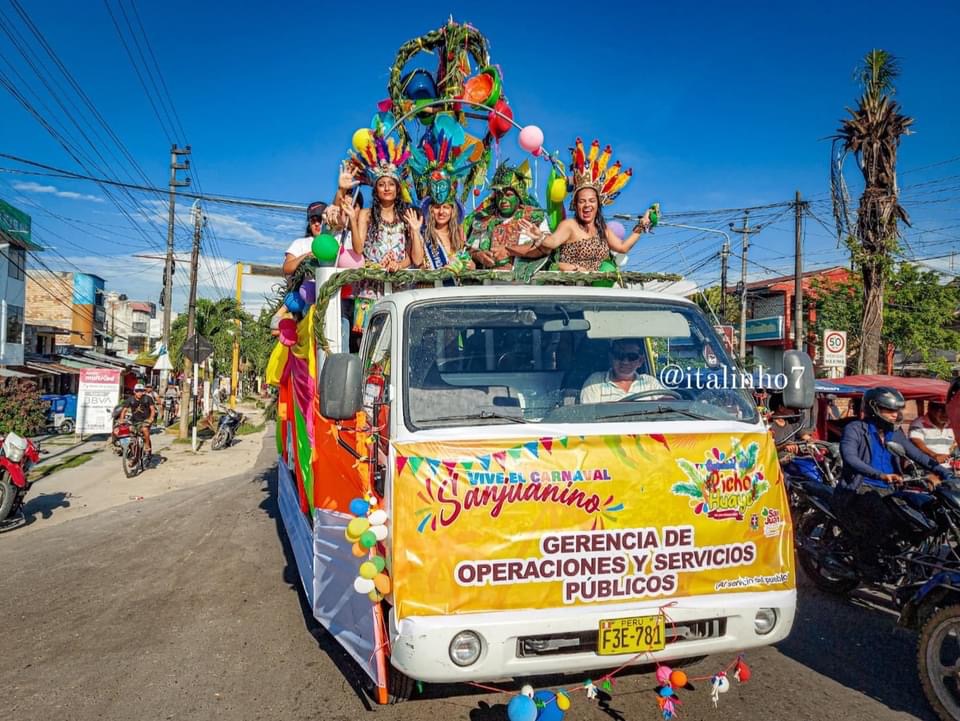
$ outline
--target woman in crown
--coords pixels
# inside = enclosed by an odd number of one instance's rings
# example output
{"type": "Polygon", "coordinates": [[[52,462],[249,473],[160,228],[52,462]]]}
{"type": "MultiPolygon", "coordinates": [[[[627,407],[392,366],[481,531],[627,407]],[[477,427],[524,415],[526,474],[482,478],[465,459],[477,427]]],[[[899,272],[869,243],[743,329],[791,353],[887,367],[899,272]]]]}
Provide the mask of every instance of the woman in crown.
{"type": "Polygon", "coordinates": [[[585,154],[582,140],[577,138],[572,160],[574,190],[571,205],[576,216],[561,221],[553,233],[547,234],[528,221],[521,221],[524,232],[531,237],[534,246],[549,249],[559,248],[557,259],[560,271],[598,271],[602,263],[610,258],[610,252],[628,253],[650,226],[649,210],[642,217],[627,238],[621,240],[606,224],[602,211],[602,206],[611,204],[630,180],[632,169],[621,172],[621,162],[609,165],[611,150],[609,144],[600,154],[598,140],[593,141],[589,154],[585,154]]]}

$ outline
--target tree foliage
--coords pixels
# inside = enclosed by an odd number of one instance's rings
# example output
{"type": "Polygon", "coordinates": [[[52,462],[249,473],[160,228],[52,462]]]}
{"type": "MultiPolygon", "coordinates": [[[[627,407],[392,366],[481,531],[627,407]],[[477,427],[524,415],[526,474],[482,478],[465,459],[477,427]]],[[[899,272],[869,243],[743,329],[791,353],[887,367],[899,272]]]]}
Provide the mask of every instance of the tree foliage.
{"type": "MultiPolygon", "coordinates": [[[[213,371],[215,375],[229,374],[232,362],[233,335],[239,331],[236,320],[244,324],[253,322],[252,316],[245,312],[234,298],[223,298],[216,300],[198,298],[196,305],[195,330],[212,343],[214,350],[212,358],[213,371]]],[[[182,351],[187,335],[187,314],[178,315],[171,328],[170,357],[175,368],[181,367],[183,360],[182,351]]]]}
{"type": "MultiPolygon", "coordinates": [[[[944,372],[943,363],[937,363],[933,352],[940,349],[960,350],[960,335],[950,327],[960,310],[960,288],[955,284],[942,284],[936,271],[924,271],[914,265],[903,263],[893,269],[889,279],[883,311],[883,328],[881,340],[884,346],[891,344],[906,357],[918,356],[938,374],[944,372]]],[[[829,287],[817,286],[818,294],[816,330],[821,337],[825,329],[846,330],[849,361],[855,368],[862,349],[861,321],[863,309],[863,288],[861,279],[854,276],[850,282],[829,287]]]]}
{"type": "Polygon", "coordinates": [[[13,379],[0,379],[0,433],[14,432],[24,437],[34,435],[42,431],[46,424],[46,414],[47,404],[40,399],[40,393],[34,381],[13,379]]]}

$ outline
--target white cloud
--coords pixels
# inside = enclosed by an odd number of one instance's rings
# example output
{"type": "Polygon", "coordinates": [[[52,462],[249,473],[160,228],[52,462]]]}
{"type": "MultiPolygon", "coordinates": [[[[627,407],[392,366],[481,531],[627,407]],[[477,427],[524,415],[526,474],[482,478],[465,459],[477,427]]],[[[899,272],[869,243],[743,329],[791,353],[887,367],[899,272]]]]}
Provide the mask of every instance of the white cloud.
{"type": "Polygon", "coordinates": [[[60,190],[56,186],[50,185],[44,185],[31,181],[26,182],[17,182],[13,183],[14,189],[25,192],[44,194],[51,194],[58,197],[76,200],[81,200],[98,203],[104,202],[101,197],[69,191],[60,190]]]}

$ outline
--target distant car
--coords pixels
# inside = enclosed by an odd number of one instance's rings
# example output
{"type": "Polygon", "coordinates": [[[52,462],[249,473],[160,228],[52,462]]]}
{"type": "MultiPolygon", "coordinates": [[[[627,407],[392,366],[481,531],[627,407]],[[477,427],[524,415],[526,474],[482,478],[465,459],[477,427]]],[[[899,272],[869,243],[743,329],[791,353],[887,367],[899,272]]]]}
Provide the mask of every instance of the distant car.
{"type": "Polygon", "coordinates": [[[77,406],[77,396],[72,394],[64,395],[47,394],[41,396],[41,400],[50,404],[47,410],[46,425],[47,429],[64,434],[69,434],[74,432],[76,426],[77,406]]]}

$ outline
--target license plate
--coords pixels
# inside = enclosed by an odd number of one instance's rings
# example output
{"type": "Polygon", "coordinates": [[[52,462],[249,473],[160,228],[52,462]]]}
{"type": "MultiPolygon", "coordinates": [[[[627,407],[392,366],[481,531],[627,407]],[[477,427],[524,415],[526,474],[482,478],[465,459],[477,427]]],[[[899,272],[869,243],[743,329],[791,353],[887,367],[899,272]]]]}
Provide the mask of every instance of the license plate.
{"type": "Polygon", "coordinates": [[[665,646],[665,624],[663,615],[601,620],[599,626],[597,649],[598,655],[611,655],[662,650],[665,646]]]}

